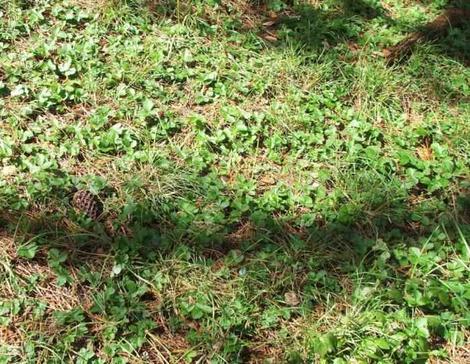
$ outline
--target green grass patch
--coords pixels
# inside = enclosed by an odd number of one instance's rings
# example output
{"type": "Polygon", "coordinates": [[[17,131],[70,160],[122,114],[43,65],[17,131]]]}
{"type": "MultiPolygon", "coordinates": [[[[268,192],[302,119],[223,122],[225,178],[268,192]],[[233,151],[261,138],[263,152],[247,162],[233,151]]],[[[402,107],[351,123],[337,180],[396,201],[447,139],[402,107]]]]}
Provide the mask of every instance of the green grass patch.
{"type": "Polygon", "coordinates": [[[470,114],[469,25],[452,29],[444,39],[416,46],[409,60],[389,68],[381,52],[441,12],[445,2],[359,1],[264,2],[170,1],[7,0],[0,3],[0,362],[51,363],[178,363],[182,362],[239,363],[414,363],[437,362],[464,363],[468,359],[470,282],[470,114]],[[78,190],[89,190],[103,206],[103,214],[95,221],[73,207],[73,193],[78,190]]]}

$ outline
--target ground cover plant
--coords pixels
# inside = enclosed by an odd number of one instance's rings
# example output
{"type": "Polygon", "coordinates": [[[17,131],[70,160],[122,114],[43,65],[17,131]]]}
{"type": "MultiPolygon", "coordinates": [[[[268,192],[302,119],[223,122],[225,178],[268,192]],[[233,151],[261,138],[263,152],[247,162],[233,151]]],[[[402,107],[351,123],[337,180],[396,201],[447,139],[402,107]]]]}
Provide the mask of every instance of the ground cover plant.
{"type": "Polygon", "coordinates": [[[417,44],[407,59],[388,66],[383,52],[439,15],[449,2],[440,0],[418,2],[393,0],[282,2],[217,1],[71,0],[5,0],[0,3],[0,362],[5,363],[248,363],[469,363],[470,283],[470,117],[469,24],[451,30],[439,41],[417,44]]]}

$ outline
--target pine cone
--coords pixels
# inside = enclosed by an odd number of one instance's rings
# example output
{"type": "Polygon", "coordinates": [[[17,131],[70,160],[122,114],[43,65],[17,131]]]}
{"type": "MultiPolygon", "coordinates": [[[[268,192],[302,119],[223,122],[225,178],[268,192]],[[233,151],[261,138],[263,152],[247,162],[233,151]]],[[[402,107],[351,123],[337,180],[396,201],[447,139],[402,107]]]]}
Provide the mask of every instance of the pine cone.
{"type": "Polygon", "coordinates": [[[75,208],[89,217],[94,220],[98,220],[101,215],[103,211],[103,207],[101,202],[97,198],[97,197],[90,192],[83,190],[78,190],[73,196],[72,204],[75,208]]]}

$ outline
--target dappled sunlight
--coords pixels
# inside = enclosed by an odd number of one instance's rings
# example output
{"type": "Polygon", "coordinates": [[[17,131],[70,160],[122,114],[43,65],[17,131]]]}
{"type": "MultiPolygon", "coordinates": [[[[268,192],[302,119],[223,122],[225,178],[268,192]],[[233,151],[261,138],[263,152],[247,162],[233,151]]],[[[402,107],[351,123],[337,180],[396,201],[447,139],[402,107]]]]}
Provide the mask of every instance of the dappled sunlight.
{"type": "Polygon", "coordinates": [[[361,1],[334,0],[301,2],[263,1],[40,0],[1,2],[0,14],[0,361],[106,363],[257,362],[426,362],[463,357],[467,335],[470,223],[468,69],[468,23],[454,29],[433,42],[421,42],[400,62],[389,66],[383,52],[439,15],[443,2],[361,1]]]}

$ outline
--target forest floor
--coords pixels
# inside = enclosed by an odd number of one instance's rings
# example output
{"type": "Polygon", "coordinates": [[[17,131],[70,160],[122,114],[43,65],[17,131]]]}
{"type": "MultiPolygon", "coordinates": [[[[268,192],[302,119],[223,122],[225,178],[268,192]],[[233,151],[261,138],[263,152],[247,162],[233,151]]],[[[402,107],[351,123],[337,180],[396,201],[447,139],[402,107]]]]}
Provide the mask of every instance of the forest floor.
{"type": "Polygon", "coordinates": [[[342,0],[312,1],[291,6],[279,0],[263,4],[239,0],[171,1],[117,0],[5,0],[0,2],[0,363],[286,363],[470,363],[470,24],[450,30],[442,39],[416,44],[408,58],[389,66],[384,56],[389,48],[440,14],[444,1],[342,0]],[[74,191],[88,191],[100,217],[91,218],[73,204],[74,191]]]}

